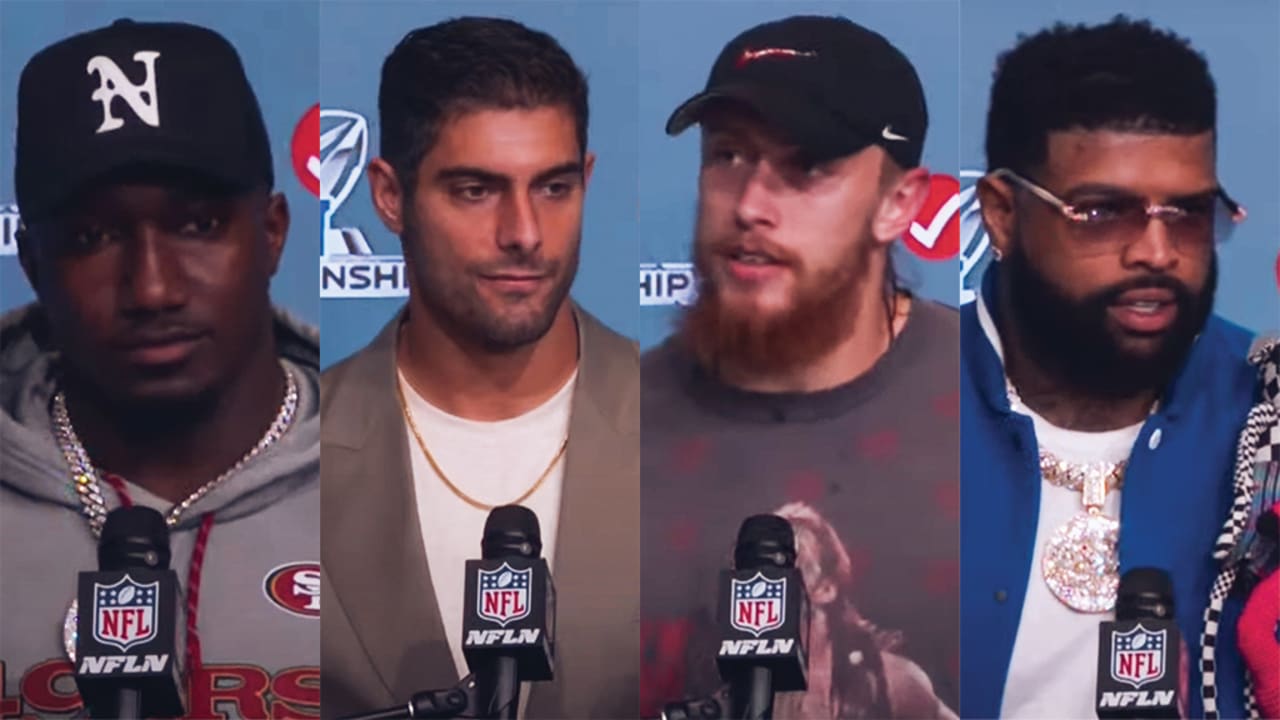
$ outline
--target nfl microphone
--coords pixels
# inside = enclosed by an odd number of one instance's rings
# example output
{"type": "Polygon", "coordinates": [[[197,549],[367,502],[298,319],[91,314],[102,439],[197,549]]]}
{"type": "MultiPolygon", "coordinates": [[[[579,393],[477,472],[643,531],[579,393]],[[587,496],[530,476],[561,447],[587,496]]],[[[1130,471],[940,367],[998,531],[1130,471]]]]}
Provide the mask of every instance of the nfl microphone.
{"type": "Polygon", "coordinates": [[[771,719],[774,692],[807,690],[807,665],[808,605],[801,574],[795,567],[796,556],[794,532],[787,520],[775,515],[756,515],[745,520],[740,529],[735,550],[734,570],[722,571],[720,590],[720,647],[716,658],[721,678],[730,685],[731,717],[761,720],[771,719]]]}
{"type": "Polygon", "coordinates": [[[1119,584],[1116,606],[1116,620],[1101,622],[1099,633],[1099,658],[1097,684],[1097,714],[1099,718],[1179,718],[1178,688],[1181,671],[1181,637],[1175,620],[1172,583],[1166,571],[1154,568],[1134,568],[1125,573],[1119,584]]]}
{"type": "Polygon", "coordinates": [[[463,619],[463,653],[476,682],[476,718],[517,718],[521,682],[544,681],[553,679],[555,595],[547,563],[541,556],[542,547],[538,519],[532,511],[520,505],[495,507],[486,520],[481,547],[482,559],[466,561],[463,619]]]}
{"type": "Polygon", "coordinates": [[[184,712],[178,686],[175,647],[177,577],[170,568],[169,530],[162,515],[151,508],[136,506],[112,510],[105,519],[98,549],[99,571],[79,572],[75,683],[92,718],[179,718],[184,712]]]}

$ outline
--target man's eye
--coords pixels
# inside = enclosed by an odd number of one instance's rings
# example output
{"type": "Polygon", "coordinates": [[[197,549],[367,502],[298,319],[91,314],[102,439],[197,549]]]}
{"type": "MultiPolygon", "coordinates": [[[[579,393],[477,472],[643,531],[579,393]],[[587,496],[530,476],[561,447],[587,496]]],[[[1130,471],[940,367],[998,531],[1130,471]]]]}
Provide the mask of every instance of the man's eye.
{"type": "Polygon", "coordinates": [[[1133,211],[1134,205],[1132,201],[1118,200],[1088,200],[1075,205],[1074,209],[1078,215],[1082,217],[1084,222],[1094,224],[1110,222],[1121,218],[1133,211]]]}
{"type": "Polygon", "coordinates": [[[712,148],[708,154],[708,164],[716,165],[733,166],[741,164],[745,159],[742,153],[735,149],[730,147],[712,148]]]}
{"type": "Polygon", "coordinates": [[[1199,219],[1212,218],[1217,210],[1217,198],[1210,196],[1206,197],[1190,198],[1177,203],[1173,206],[1178,208],[1184,216],[1190,219],[1199,219]]]}
{"type": "Polygon", "coordinates": [[[574,187],[572,183],[565,181],[554,181],[548,183],[543,186],[543,194],[552,198],[562,198],[571,194],[574,187]]]}
{"type": "Polygon", "coordinates": [[[78,252],[87,252],[95,250],[110,242],[114,237],[112,232],[100,227],[88,227],[73,231],[68,238],[69,249],[78,252]]]}
{"type": "Polygon", "coordinates": [[[190,219],[180,225],[179,230],[179,234],[191,236],[206,236],[214,233],[222,227],[222,223],[219,218],[211,216],[204,216],[190,219]]]}
{"type": "Polygon", "coordinates": [[[491,193],[488,187],[481,185],[465,185],[456,187],[453,192],[456,197],[462,200],[470,202],[477,202],[482,201],[489,197],[491,193]]]}

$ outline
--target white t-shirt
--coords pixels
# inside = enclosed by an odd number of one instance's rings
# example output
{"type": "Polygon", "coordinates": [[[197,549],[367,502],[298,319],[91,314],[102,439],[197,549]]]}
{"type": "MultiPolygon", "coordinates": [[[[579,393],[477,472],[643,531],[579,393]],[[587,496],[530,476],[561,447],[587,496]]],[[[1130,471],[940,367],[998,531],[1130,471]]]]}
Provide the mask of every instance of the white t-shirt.
{"type": "MultiPolygon", "coordinates": [[[[488,505],[510,504],[526,492],[546,469],[564,441],[568,431],[573,392],[577,372],[545,403],[515,418],[493,422],[474,421],[451,415],[426,402],[407,382],[401,372],[397,374],[415,424],[437,464],[455,486],[471,498],[488,505]]],[[[469,673],[462,650],[464,567],[467,560],[480,558],[482,533],[489,512],[475,508],[458,497],[440,479],[425,458],[410,428],[405,424],[412,465],[416,505],[435,596],[459,678],[469,673]]],[[[553,574],[564,469],[562,456],[539,488],[521,504],[538,515],[544,555],[553,574]]]]}
{"type": "MultiPolygon", "coordinates": [[[[1095,697],[1099,645],[1098,632],[1100,622],[1114,619],[1114,612],[1086,613],[1071,609],[1052,594],[1045,582],[1042,569],[1043,551],[1057,529],[1083,510],[1082,493],[1042,481],[1031,571],[1006,681],[1001,708],[1001,718],[1096,718],[1095,697]]],[[[1144,423],[1104,432],[1082,432],[1058,428],[1025,406],[1016,410],[1031,418],[1039,447],[1068,462],[1117,462],[1127,460],[1144,423]]],[[[990,342],[1003,361],[1002,344],[984,303],[979,299],[979,320],[990,342]]],[[[1102,510],[1108,516],[1119,519],[1121,492],[1113,491],[1108,494],[1102,510]]]]}

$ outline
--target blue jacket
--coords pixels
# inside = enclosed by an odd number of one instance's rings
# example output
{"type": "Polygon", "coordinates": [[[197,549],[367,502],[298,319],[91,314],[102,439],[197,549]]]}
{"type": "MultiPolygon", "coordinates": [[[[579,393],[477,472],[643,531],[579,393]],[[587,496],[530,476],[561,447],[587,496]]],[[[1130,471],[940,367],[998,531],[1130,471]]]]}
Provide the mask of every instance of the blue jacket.
{"type": "MultiPolygon", "coordinates": [[[[1167,569],[1173,581],[1176,619],[1190,651],[1190,717],[1201,717],[1199,647],[1204,612],[1218,567],[1210,553],[1231,506],[1233,465],[1238,435],[1257,393],[1256,370],[1246,362],[1251,333],[1214,315],[1197,339],[1183,368],[1163,395],[1160,409],[1143,425],[1127,465],[1121,506],[1119,552],[1120,571],[1146,566],[1167,569]]],[[[961,308],[961,569],[961,717],[998,718],[1028,582],[1038,580],[1031,566],[1041,487],[1037,443],[1030,418],[1012,412],[1006,396],[1003,365],[980,326],[975,302],[961,308]]],[[[1243,717],[1244,665],[1236,648],[1235,626],[1240,604],[1228,601],[1219,633],[1217,678],[1221,718],[1243,717]]],[[[986,273],[982,290],[987,308],[994,314],[994,267],[986,273]]]]}

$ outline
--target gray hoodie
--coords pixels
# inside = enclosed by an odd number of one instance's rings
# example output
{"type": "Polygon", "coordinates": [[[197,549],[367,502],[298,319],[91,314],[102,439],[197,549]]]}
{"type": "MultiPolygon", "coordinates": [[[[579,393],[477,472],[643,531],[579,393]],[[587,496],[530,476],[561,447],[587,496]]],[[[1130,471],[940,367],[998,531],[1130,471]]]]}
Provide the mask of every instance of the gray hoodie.
{"type": "MultiPolygon", "coordinates": [[[[171,535],[172,563],[180,584],[176,638],[179,658],[184,657],[188,572],[201,516],[212,511],[215,518],[202,565],[197,617],[204,672],[190,675],[185,695],[189,717],[312,717],[319,711],[319,501],[318,332],[277,311],[275,328],[281,356],[297,380],[300,392],[298,415],[286,435],[187,510],[171,535]]],[[[77,571],[97,569],[96,543],[74,491],[68,469],[51,432],[50,413],[54,351],[41,343],[41,310],[33,304],[0,316],[0,679],[0,718],[25,716],[64,717],[81,713],[70,664],[63,651],[63,620],[76,589],[77,571]]],[[[171,504],[130,483],[126,489],[134,502],[166,512],[171,504]]],[[[104,483],[103,496],[110,510],[120,504],[116,494],[104,483]]]]}

